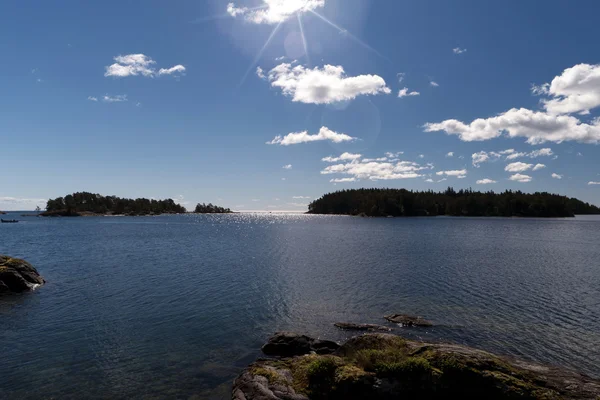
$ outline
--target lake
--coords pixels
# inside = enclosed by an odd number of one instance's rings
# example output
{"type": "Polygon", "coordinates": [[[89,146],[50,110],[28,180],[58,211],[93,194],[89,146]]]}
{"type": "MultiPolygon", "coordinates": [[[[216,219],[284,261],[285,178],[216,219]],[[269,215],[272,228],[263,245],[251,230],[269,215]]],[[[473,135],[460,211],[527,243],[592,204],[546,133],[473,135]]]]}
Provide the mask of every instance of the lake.
{"type": "Polygon", "coordinates": [[[390,313],[418,314],[436,323],[432,329],[399,328],[395,331],[409,338],[462,343],[507,355],[569,367],[600,378],[600,217],[580,217],[573,219],[430,218],[387,218],[379,219],[333,216],[254,214],[42,219],[9,214],[4,219],[19,218],[20,224],[0,224],[0,253],[29,260],[48,282],[34,293],[0,299],[0,399],[229,399],[232,379],[260,354],[260,347],[274,331],[289,330],[340,341],[352,335],[332,327],[334,322],[385,323],[381,316],[390,313]]]}

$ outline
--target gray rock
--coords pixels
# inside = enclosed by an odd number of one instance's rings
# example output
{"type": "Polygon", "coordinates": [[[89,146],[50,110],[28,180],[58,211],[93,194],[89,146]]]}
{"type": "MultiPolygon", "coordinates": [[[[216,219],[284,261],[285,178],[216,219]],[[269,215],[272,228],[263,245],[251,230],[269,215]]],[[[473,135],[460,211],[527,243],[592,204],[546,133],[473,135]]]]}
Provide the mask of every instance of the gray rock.
{"type": "Polygon", "coordinates": [[[35,268],[29,263],[23,260],[9,257],[4,255],[0,255],[0,294],[7,293],[19,293],[33,290],[46,282],[44,280],[39,274],[35,268]]]}
{"type": "Polygon", "coordinates": [[[391,322],[399,324],[403,326],[412,327],[430,327],[434,324],[422,318],[423,317],[401,314],[393,314],[391,315],[384,316],[385,319],[391,322]]]}
{"type": "Polygon", "coordinates": [[[285,369],[279,369],[268,365],[264,362],[258,361],[245,370],[233,383],[232,400],[308,400],[308,397],[296,393],[292,387],[293,379],[289,370],[285,369]]]}
{"type": "Polygon", "coordinates": [[[268,340],[268,341],[262,348],[263,353],[270,356],[289,357],[307,354],[314,352],[318,354],[331,354],[339,348],[338,344],[332,341],[320,340],[311,338],[305,335],[301,335],[289,332],[278,332],[268,340]]]}
{"type": "Polygon", "coordinates": [[[389,327],[380,325],[372,324],[365,324],[343,323],[335,323],[334,325],[339,328],[343,330],[367,331],[372,332],[379,331],[386,332],[390,332],[392,329],[389,327]]]}

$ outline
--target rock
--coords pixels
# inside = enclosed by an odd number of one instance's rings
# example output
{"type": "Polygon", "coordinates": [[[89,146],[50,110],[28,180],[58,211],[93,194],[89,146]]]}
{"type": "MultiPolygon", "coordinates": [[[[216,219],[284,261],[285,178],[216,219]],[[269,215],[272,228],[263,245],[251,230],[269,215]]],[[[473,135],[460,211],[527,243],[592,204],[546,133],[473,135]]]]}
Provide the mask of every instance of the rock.
{"type": "MultiPolygon", "coordinates": [[[[274,360],[261,360],[251,365],[235,380],[233,388],[233,400],[244,400],[371,399],[377,400],[400,399],[495,399],[563,399],[567,400],[584,399],[596,400],[600,398],[600,381],[570,371],[497,356],[487,352],[459,345],[423,343],[404,339],[396,335],[377,333],[369,333],[349,340],[333,354],[319,355],[314,353],[274,360]]],[[[309,337],[285,333],[285,338],[295,338],[303,343],[315,341],[309,337]]]]}
{"type": "Polygon", "coordinates": [[[430,327],[434,324],[424,319],[421,317],[402,314],[391,314],[393,315],[384,316],[385,319],[391,322],[399,324],[403,326],[414,327],[430,327]]]}
{"type": "Polygon", "coordinates": [[[0,255],[0,294],[7,293],[18,293],[33,290],[39,286],[44,284],[45,282],[34,267],[26,261],[2,255],[0,255]]]}
{"type": "Polygon", "coordinates": [[[369,331],[372,332],[377,331],[381,331],[390,332],[392,329],[388,327],[380,325],[372,324],[365,324],[343,323],[335,323],[334,325],[339,328],[345,330],[369,331]]]}
{"type": "Polygon", "coordinates": [[[318,354],[330,354],[334,352],[339,348],[338,344],[332,341],[327,341],[310,338],[310,337],[289,332],[278,332],[268,340],[268,343],[263,346],[262,349],[263,353],[270,356],[289,357],[307,354],[314,352],[318,354]]]}
{"type": "Polygon", "coordinates": [[[292,387],[293,379],[289,369],[280,369],[268,365],[263,361],[259,361],[253,364],[247,369],[234,381],[233,385],[232,400],[309,400],[305,395],[297,394],[292,387]]]}

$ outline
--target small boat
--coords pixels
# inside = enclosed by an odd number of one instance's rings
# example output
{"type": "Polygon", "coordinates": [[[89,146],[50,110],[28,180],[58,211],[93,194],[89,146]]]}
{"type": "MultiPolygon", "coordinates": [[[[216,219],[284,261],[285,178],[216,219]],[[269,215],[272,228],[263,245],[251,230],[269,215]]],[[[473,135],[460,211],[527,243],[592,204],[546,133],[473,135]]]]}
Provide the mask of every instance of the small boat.
{"type": "Polygon", "coordinates": [[[7,220],[1,219],[1,221],[0,219],[1,223],[17,223],[20,221],[16,220],[7,220]]]}

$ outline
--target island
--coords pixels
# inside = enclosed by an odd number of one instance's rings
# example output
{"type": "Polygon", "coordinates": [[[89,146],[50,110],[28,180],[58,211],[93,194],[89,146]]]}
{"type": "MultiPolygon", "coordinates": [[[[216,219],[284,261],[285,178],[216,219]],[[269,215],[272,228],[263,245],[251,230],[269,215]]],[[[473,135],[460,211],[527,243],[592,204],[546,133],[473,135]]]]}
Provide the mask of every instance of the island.
{"type": "Polygon", "coordinates": [[[200,203],[196,205],[194,213],[201,214],[227,214],[232,213],[231,209],[218,206],[211,204],[213,203],[206,204],[202,203],[201,205],[200,203]]]}
{"type": "Polygon", "coordinates": [[[405,339],[397,335],[381,333],[370,333],[352,338],[343,344],[288,332],[280,332],[271,337],[261,350],[271,359],[260,359],[244,370],[234,382],[231,396],[235,400],[308,400],[312,399],[347,400],[371,399],[378,400],[401,399],[539,399],[597,399],[600,394],[600,382],[575,372],[563,369],[495,355],[484,351],[457,344],[425,343],[405,339]]]}
{"type": "Polygon", "coordinates": [[[50,217],[61,216],[66,217],[89,216],[114,215],[142,216],[147,215],[174,214],[184,213],[188,211],[172,199],[160,200],[142,198],[134,199],[120,198],[116,196],[107,196],[86,192],[78,192],[66,196],[48,200],[46,207],[46,211],[40,214],[40,216],[50,217]]]}
{"type": "Polygon", "coordinates": [[[339,191],[327,194],[309,204],[308,214],[332,214],[376,217],[427,216],[516,217],[574,217],[575,215],[600,214],[600,208],[577,199],[545,192],[528,193],[508,190],[502,193],[474,191],[470,189],[456,191],[450,187],[445,192],[424,191],[411,191],[404,189],[356,189],[339,191]]]}

